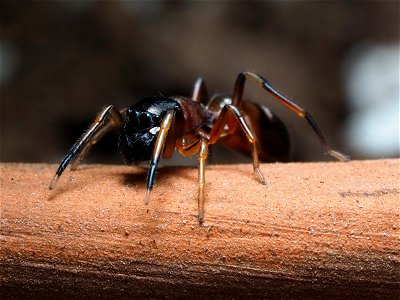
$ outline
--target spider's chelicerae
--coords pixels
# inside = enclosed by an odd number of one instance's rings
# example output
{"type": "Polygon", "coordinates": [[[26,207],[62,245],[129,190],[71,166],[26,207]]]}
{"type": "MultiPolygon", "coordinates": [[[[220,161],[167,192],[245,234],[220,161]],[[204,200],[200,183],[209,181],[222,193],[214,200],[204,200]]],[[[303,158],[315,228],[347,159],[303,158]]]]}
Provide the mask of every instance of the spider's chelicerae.
{"type": "Polygon", "coordinates": [[[267,184],[259,166],[259,158],[265,162],[278,161],[289,161],[289,136],[284,125],[266,106],[243,100],[243,94],[246,78],[252,79],[262,88],[293,112],[307,121],[328,153],[339,160],[348,161],[348,157],[335,150],[331,149],[313,118],[309,113],[276,90],[267,80],[253,72],[247,71],[241,73],[237,76],[232,96],[215,95],[209,100],[206,86],[201,78],[196,81],[192,97],[175,96],[171,97],[156,96],[143,99],[127,109],[121,110],[112,105],[105,107],[97,116],[94,122],[72,147],[59,166],[48,188],[53,189],[67,165],[71,163],[71,170],[75,169],[93,145],[105,134],[115,127],[120,131],[118,145],[128,165],[150,160],[147,182],[147,190],[146,203],[148,203],[160,157],[170,158],[175,148],[184,156],[198,155],[198,219],[201,224],[204,218],[205,187],[205,163],[208,152],[208,145],[219,142],[231,148],[248,155],[252,154],[253,160],[253,170],[260,184],[267,184]]]}

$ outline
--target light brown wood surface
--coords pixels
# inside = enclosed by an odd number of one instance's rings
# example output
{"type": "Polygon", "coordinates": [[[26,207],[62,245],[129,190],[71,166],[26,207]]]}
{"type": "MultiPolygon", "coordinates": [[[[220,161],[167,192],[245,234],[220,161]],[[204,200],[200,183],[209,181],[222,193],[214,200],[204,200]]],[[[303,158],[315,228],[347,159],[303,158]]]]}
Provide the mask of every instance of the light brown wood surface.
{"type": "Polygon", "coordinates": [[[251,165],[232,165],[206,166],[206,200],[205,223],[201,227],[197,220],[197,171],[195,167],[161,167],[158,171],[150,205],[144,205],[146,169],[126,166],[84,165],[74,172],[65,171],[54,191],[48,191],[48,185],[57,166],[42,164],[1,164],[0,294],[5,298],[150,298],[234,299],[243,298],[322,298],[326,299],[361,298],[377,298],[398,299],[400,294],[400,191],[399,159],[390,160],[277,164],[261,164],[268,183],[266,187],[256,182],[251,165]]]}

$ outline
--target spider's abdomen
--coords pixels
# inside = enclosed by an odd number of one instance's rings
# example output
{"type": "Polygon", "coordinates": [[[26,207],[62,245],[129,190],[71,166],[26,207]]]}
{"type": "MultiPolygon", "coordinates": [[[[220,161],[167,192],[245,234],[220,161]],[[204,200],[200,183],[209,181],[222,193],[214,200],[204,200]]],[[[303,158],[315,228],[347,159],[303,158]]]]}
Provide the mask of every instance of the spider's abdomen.
{"type": "Polygon", "coordinates": [[[173,99],[162,97],[148,97],[135,104],[128,109],[126,113],[127,117],[122,126],[118,142],[120,150],[125,160],[129,164],[135,164],[139,162],[147,161],[151,159],[152,154],[162,120],[167,111],[174,110],[178,116],[181,111],[179,104],[173,99]]]}
{"type": "MultiPolygon", "coordinates": [[[[285,126],[281,120],[269,110],[266,106],[257,104],[249,101],[242,102],[241,110],[247,123],[257,138],[257,148],[260,160],[264,162],[275,162],[277,161],[286,162],[290,160],[290,139],[289,134],[285,126]]],[[[253,149],[246,136],[238,125],[235,134],[228,135],[220,139],[220,143],[226,145],[230,148],[247,155],[251,155],[253,149]]]]}

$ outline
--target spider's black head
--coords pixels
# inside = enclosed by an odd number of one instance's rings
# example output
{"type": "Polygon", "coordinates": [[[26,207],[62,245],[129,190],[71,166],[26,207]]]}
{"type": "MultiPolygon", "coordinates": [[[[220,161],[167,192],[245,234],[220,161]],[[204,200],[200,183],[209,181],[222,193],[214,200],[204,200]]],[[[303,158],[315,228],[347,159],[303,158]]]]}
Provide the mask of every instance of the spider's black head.
{"type": "Polygon", "coordinates": [[[136,164],[136,163],[150,160],[152,155],[155,143],[160,127],[163,118],[168,110],[172,110],[179,111],[179,106],[177,102],[171,99],[162,97],[150,97],[142,100],[129,108],[126,113],[127,114],[127,118],[122,126],[119,138],[119,147],[124,157],[125,161],[129,164],[136,164]]]}

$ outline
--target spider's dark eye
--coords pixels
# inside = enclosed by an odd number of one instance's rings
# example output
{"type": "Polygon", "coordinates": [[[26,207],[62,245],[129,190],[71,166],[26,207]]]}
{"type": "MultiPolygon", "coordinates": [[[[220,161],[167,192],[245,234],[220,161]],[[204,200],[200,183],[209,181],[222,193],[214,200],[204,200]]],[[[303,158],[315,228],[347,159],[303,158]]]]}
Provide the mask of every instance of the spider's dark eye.
{"type": "Polygon", "coordinates": [[[143,129],[145,129],[153,127],[152,117],[153,116],[146,112],[143,112],[137,116],[137,122],[138,128],[143,129]]]}
{"type": "Polygon", "coordinates": [[[162,120],[162,118],[158,115],[153,115],[152,117],[153,125],[159,126],[162,120]]]}
{"type": "Polygon", "coordinates": [[[148,130],[148,129],[153,127],[154,122],[153,121],[153,114],[146,112],[141,112],[134,109],[129,109],[127,110],[127,114],[129,121],[129,125],[131,128],[135,128],[137,130],[148,130]]]}
{"type": "Polygon", "coordinates": [[[140,113],[135,110],[131,108],[129,108],[126,112],[126,114],[128,118],[133,118],[131,119],[137,118],[137,117],[139,114],[140,113]]]}

